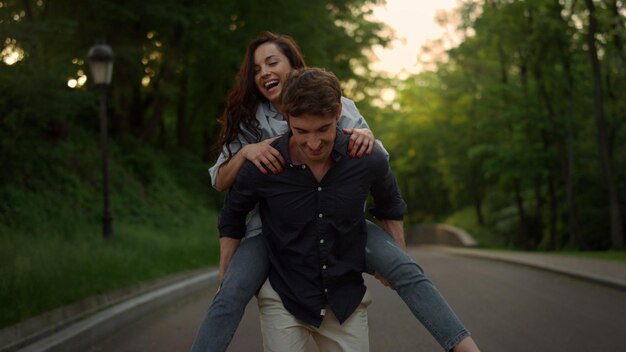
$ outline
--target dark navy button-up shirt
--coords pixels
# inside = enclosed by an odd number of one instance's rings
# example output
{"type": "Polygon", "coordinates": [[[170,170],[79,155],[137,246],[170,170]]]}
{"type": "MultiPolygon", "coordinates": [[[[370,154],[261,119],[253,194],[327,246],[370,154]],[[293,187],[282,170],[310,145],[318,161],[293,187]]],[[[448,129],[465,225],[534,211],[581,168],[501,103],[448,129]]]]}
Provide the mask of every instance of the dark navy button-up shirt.
{"type": "Polygon", "coordinates": [[[309,324],[320,327],[327,304],[342,324],[359,305],[365,292],[362,273],[365,269],[366,224],[364,214],[364,205],[369,194],[373,195],[374,207],[370,210],[378,219],[401,220],[406,210],[406,204],[402,198],[385,156],[379,148],[375,147],[371,155],[359,159],[349,157],[347,151],[348,137],[337,129],[337,136],[331,156],[335,162],[319,183],[307,166],[294,164],[289,156],[287,135],[278,139],[272,144],[283,156],[287,163],[283,173],[264,175],[249,161],[244,164],[228,194],[219,219],[220,236],[239,238],[244,237],[246,216],[258,201],[263,225],[263,232],[271,264],[269,279],[272,286],[280,296],[286,309],[297,318],[309,324]]]}

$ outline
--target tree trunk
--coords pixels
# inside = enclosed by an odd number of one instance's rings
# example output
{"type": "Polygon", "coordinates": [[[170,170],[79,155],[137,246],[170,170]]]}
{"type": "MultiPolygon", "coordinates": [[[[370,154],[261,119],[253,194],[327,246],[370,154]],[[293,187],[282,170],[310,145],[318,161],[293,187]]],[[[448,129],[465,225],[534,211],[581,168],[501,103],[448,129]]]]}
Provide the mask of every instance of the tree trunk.
{"type": "Polygon", "coordinates": [[[24,16],[26,21],[28,21],[32,23],[34,20],[32,9],[31,5],[29,0],[22,0],[24,11],[25,16],[24,16]]]}
{"type": "Polygon", "coordinates": [[[613,20],[611,22],[612,26],[611,37],[611,41],[618,55],[622,62],[622,64],[626,64],[626,56],[624,52],[624,45],[619,33],[624,31],[624,22],[622,17],[620,14],[620,10],[617,0],[613,0],[608,4],[610,9],[611,15],[613,16],[613,20]]]}
{"type": "Polygon", "coordinates": [[[474,208],[476,213],[477,219],[479,225],[484,226],[485,222],[484,221],[484,216],[482,210],[482,200],[480,197],[476,196],[474,198],[474,208]]]}
{"type": "Polygon", "coordinates": [[[166,96],[160,95],[157,99],[156,104],[153,109],[152,116],[144,128],[140,137],[140,139],[144,141],[148,140],[153,133],[157,127],[162,126],[163,113],[167,107],[169,100],[166,96]]]}
{"type": "Polygon", "coordinates": [[[144,105],[142,101],[141,90],[141,86],[138,82],[137,84],[132,85],[131,89],[130,100],[128,103],[129,108],[128,109],[129,115],[127,118],[128,122],[127,123],[128,129],[130,134],[134,136],[138,136],[143,129],[144,109],[144,105]]]}
{"type": "MultiPolygon", "coordinates": [[[[179,22],[175,28],[171,40],[172,45],[163,53],[163,57],[159,73],[155,81],[154,88],[155,92],[154,94],[155,104],[151,119],[143,130],[140,137],[143,141],[149,139],[159,125],[164,128],[163,114],[172,98],[168,91],[163,86],[175,81],[175,69],[178,64],[177,58],[181,55],[186,55],[182,53],[180,47],[175,45],[181,43],[185,32],[184,27],[179,22]]],[[[165,132],[164,129],[161,137],[164,137],[165,132]]]]}
{"type": "MultiPolygon", "coordinates": [[[[575,149],[574,151],[575,139],[573,122],[574,114],[574,81],[571,69],[571,65],[569,53],[565,52],[563,47],[562,54],[566,87],[565,91],[567,108],[565,115],[566,123],[567,166],[566,175],[566,193],[568,232],[568,247],[580,248],[581,243],[579,227],[580,228],[577,211],[577,205],[576,196],[574,191],[575,171],[575,149]]],[[[554,245],[558,245],[555,238],[554,245]]]]}
{"type": "Polygon", "coordinates": [[[543,240],[544,234],[544,227],[543,214],[546,201],[542,191],[543,185],[543,177],[537,176],[534,180],[535,209],[534,221],[532,223],[531,231],[537,233],[529,233],[530,237],[530,244],[533,249],[543,240]]]}
{"type": "MultiPolygon", "coordinates": [[[[549,216],[548,223],[549,239],[548,244],[550,245],[555,242],[555,238],[558,236],[557,229],[557,220],[558,204],[558,200],[555,182],[554,174],[552,172],[548,177],[549,216]]],[[[557,249],[553,246],[548,249],[552,250],[557,249]]]]}
{"type": "MultiPolygon", "coordinates": [[[[565,244],[571,248],[580,248],[582,245],[580,235],[580,226],[578,218],[576,197],[574,188],[575,174],[575,149],[574,110],[574,79],[571,69],[571,54],[569,50],[568,40],[572,39],[563,35],[563,40],[558,42],[558,46],[563,67],[565,106],[564,116],[565,130],[564,142],[566,151],[566,160],[564,172],[565,182],[566,206],[567,229],[565,238],[561,237],[551,237],[549,247],[556,250],[565,244]]],[[[553,0],[551,9],[551,13],[555,21],[558,21],[565,31],[568,25],[566,20],[562,16],[564,6],[559,0],[553,0]]]]}
{"type": "Polygon", "coordinates": [[[610,212],[610,222],[611,240],[612,248],[617,249],[624,249],[623,224],[621,214],[621,207],[619,201],[616,182],[615,182],[609,153],[607,133],[607,128],[604,113],[604,107],[600,65],[596,45],[596,41],[595,37],[597,24],[595,16],[595,7],[592,0],[585,0],[589,14],[589,20],[587,37],[587,41],[593,75],[594,93],[594,105],[595,117],[598,133],[598,144],[601,162],[607,186],[608,192],[610,212]]]}
{"type": "MultiPolygon", "coordinates": [[[[554,240],[557,236],[557,208],[558,200],[555,182],[555,173],[558,179],[567,179],[568,170],[567,163],[567,150],[559,133],[560,129],[557,119],[556,113],[550,96],[547,89],[542,68],[537,66],[534,71],[536,80],[538,84],[540,99],[543,103],[545,107],[550,127],[550,131],[542,132],[544,144],[544,152],[548,153],[552,146],[556,147],[559,168],[559,172],[552,171],[551,165],[546,165],[548,172],[549,213],[548,215],[549,221],[548,225],[549,231],[549,243],[552,245],[554,240]]],[[[551,245],[550,249],[554,249],[551,245]]]]}
{"type": "Polygon", "coordinates": [[[190,139],[189,132],[188,109],[187,99],[188,91],[188,56],[186,56],[183,61],[180,75],[179,86],[180,92],[177,105],[177,145],[182,148],[187,147],[190,139]]]}
{"type": "Polygon", "coordinates": [[[515,240],[517,245],[522,245],[525,249],[527,245],[528,233],[528,222],[524,206],[524,202],[521,193],[521,188],[520,181],[517,179],[513,181],[514,195],[517,212],[520,225],[520,229],[519,238],[515,240]]]}

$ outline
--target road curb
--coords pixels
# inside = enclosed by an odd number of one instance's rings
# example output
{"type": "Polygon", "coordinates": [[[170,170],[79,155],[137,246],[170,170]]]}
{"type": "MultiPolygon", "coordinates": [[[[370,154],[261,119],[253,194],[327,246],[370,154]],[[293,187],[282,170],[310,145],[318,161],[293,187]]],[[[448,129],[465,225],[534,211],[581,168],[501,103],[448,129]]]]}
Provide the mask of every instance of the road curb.
{"type": "Polygon", "coordinates": [[[538,262],[534,260],[526,258],[513,256],[498,252],[448,247],[442,247],[436,246],[435,249],[442,252],[458,255],[483,259],[492,260],[510,263],[526,266],[579,279],[624,291],[626,291],[626,280],[603,275],[595,274],[561,266],[543,262],[538,262]]]}
{"type": "Polygon", "coordinates": [[[101,311],[69,326],[49,336],[35,342],[17,351],[20,352],[29,352],[42,351],[51,352],[80,350],[117,330],[121,326],[138,319],[152,311],[177,301],[200,290],[218,282],[219,278],[216,269],[206,272],[200,273],[170,285],[144,293],[101,311]]]}

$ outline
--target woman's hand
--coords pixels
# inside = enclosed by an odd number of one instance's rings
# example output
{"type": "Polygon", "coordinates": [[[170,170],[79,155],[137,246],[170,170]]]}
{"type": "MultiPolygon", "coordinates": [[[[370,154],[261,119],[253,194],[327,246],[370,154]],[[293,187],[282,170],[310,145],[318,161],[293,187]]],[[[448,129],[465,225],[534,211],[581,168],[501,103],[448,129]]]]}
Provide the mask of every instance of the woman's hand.
{"type": "Polygon", "coordinates": [[[350,136],[348,147],[348,151],[351,157],[357,156],[358,158],[362,157],[364,153],[368,155],[371,154],[375,141],[374,135],[369,129],[363,128],[355,128],[353,129],[343,129],[344,133],[350,136]]]}
{"type": "Polygon", "coordinates": [[[247,144],[241,151],[245,158],[255,164],[258,169],[264,174],[268,174],[268,169],[275,174],[277,174],[283,171],[283,167],[285,163],[284,159],[278,150],[272,147],[271,143],[281,136],[276,136],[254,144],[247,144]]]}
{"type": "Polygon", "coordinates": [[[234,183],[238,173],[247,159],[254,163],[261,172],[267,175],[268,169],[275,173],[282,172],[282,167],[285,162],[279,151],[269,145],[280,136],[276,137],[270,138],[258,143],[246,145],[240,150],[229,160],[225,162],[219,167],[215,182],[215,186],[218,191],[222,192],[231,187],[234,183]]]}

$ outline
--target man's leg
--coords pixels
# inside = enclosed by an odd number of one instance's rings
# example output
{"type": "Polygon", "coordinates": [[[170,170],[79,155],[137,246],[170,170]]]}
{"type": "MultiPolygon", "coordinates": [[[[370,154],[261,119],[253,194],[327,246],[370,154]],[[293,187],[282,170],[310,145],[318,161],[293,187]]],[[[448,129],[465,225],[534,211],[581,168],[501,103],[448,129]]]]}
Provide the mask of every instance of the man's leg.
{"type": "Polygon", "coordinates": [[[246,306],[266,279],[269,268],[269,259],[262,235],[258,235],[244,240],[235,253],[229,265],[226,275],[199,328],[191,352],[225,352],[242,318],[246,306]]]}
{"type": "Polygon", "coordinates": [[[259,291],[258,298],[258,303],[259,309],[264,351],[267,352],[302,352],[306,351],[306,344],[311,333],[311,331],[307,324],[301,322],[285,309],[279,295],[272,287],[267,279],[259,291]]]}
{"type": "Polygon", "coordinates": [[[459,342],[470,335],[440,293],[433,284],[424,274],[423,270],[401,249],[395,243],[391,237],[376,225],[368,221],[367,226],[366,262],[368,273],[376,272],[383,276],[392,286],[407,305],[416,318],[428,329],[431,334],[446,351],[452,350],[459,342]]]}
{"type": "Polygon", "coordinates": [[[352,351],[365,352],[369,351],[369,333],[368,324],[367,307],[371,302],[371,296],[367,290],[362,301],[362,302],[352,315],[341,325],[329,306],[326,311],[326,315],[320,327],[313,332],[313,337],[320,351],[329,352],[347,352],[352,351]]]}

